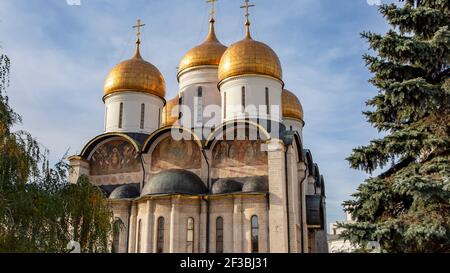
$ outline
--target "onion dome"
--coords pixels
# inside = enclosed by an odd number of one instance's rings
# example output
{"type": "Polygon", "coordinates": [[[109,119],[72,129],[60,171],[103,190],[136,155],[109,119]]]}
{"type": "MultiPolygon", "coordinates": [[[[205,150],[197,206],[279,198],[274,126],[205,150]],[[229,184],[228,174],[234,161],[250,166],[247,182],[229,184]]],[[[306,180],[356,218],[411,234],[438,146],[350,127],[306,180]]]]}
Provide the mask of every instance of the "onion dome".
{"type": "Polygon", "coordinates": [[[276,79],[282,81],[282,69],[280,61],[276,53],[267,45],[261,42],[256,41],[251,38],[249,27],[250,27],[250,23],[247,19],[246,28],[247,26],[247,33],[245,39],[232,45],[226,50],[221,59],[219,66],[219,80],[220,82],[232,77],[246,75],[259,75],[268,76],[276,79]]]}
{"type": "Polygon", "coordinates": [[[173,99],[167,102],[163,109],[162,116],[162,125],[163,127],[167,126],[171,126],[175,124],[179,119],[179,115],[174,115],[174,111],[179,111],[174,109],[179,107],[178,106],[179,104],[179,100],[178,96],[173,99]]]}
{"type": "Polygon", "coordinates": [[[139,197],[139,190],[135,187],[131,185],[123,185],[114,189],[109,198],[110,199],[133,199],[139,197]]]}
{"type": "Polygon", "coordinates": [[[142,92],[154,95],[164,99],[166,92],[166,85],[164,77],[158,69],[152,64],[146,61],[141,57],[140,50],[140,40],[138,39],[136,43],[136,51],[134,57],[128,60],[122,62],[115,66],[110,72],[105,81],[104,88],[104,95],[105,97],[111,94],[120,92],[129,91],[142,92]]]}
{"type": "Polygon", "coordinates": [[[206,67],[210,66],[214,67],[218,67],[222,56],[226,50],[228,48],[220,43],[216,36],[214,26],[215,20],[211,17],[210,24],[210,30],[206,39],[203,43],[195,47],[188,51],[182,59],[179,65],[179,70],[178,77],[185,72],[191,69],[201,67],[206,67]]]}
{"type": "Polygon", "coordinates": [[[283,118],[288,118],[295,119],[303,121],[304,119],[304,112],[301,103],[296,95],[289,91],[285,89],[282,93],[282,112],[283,118]]]}
{"type": "Polygon", "coordinates": [[[245,182],[243,187],[242,192],[246,193],[261,192],[267,192],[269,191],[269,187],[268,178],[266,177],[251,177],[245,182]]]}
{"type": "Polygon", "coordinates": [[[214,183],[212,187],[212,193],[215,194],[223,194],[230,193],[241,192],[243,187],[242,183],[239,182],[232,179],[220,179],[214,183]]]}
{"type": "Polygon", "coordinates": [[[153,176],[146,184],[142,192],[141,196],[160,194],[180,194],[195,195],[199,195],[207,193],[207,189],[205,185],[199,177],[195,174],[189,171],[185,170],[172,169],[170,170],[165,170],[153,176]]]}

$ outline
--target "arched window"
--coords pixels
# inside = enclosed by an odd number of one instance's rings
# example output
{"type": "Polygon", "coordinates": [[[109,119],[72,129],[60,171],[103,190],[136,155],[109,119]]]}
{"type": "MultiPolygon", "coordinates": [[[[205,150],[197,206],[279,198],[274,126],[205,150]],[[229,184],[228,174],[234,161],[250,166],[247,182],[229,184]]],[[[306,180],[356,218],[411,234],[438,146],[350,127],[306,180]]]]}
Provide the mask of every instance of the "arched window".
{"type": "Polygon", "coordinates": [[[141,234],[142,236],[141,232],[142,234],[141,220],[138,221],[137,239],[137,251],[135,252],[140,253],[141,253],[141,239],[142,238],[141,234]]]}
{"type": "Polygon", "coordinates": [[[223,219],[222,217],[218,217],[216,220],[216,253],[223,253],[224,234],[223,231],[223,219]]]}
{"type": "Polygon", "coordinates": [[[145,123],[145,104],[143,104],[145,103],[141,104],[141,110],[140,125],[140,129],[144,129],[145,123]]]}
{"type": "Polygon", "coordinates": [[[187,225],[187,231],[186,248],[186,252],[189,253],[194,253],[194,239],[195,223],[193,218],[188,218],[187,225]]]}
{"type": "Polygon", "coordinates": [[[119,126],[117,126],[121,129],[123,125],[123,110],[124,104],[122,103],[120,103],[119,116],[119,126]]]}
{"type": "Polygon", "coordinates": [[[165,221],[163,217],[160,217],[158,220],[157,233],[157,253],[164,253],[164,229],[165,221]]]}
{"type": "Polygon", "coordinates": [[[251,252],[254,253],[259,253],[259,227],[258,216],[253,216],[251,219],[251,252]]]}
{"type": "Polygon", "coordinates": [[[117,217],[113,224],[113,247],[112,252],[115,253],[119,253],[120,249],[120,240],[121,230],[123,226],[123,222],[118,218],[117,217]]]}
{"type": "Polygon", "coordinates": [[[267,110],[267,115],[270,115],[270,102],[269,93],[269,89],[270,88],[266,87],[265,92],[265,99],[267,110]]]}

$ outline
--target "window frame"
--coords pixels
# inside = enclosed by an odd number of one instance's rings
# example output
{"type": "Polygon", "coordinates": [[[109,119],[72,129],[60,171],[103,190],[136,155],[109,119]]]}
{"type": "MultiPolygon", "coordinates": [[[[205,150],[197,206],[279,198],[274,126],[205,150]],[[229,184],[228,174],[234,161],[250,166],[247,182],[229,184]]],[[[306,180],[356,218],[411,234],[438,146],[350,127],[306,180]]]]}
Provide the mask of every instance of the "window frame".
{"type": "Polygon", "coordinates": [[[156,249],[156,253],[164,253],[165,243],[165,218],[161,216],[161,217],[158,218],[157,225],[157,232],[156,249]]]}
{"type": "Polygon", "coordinates": [[[220,216],[216,218],[216,253],[224,253],[224,218],[221,216],[220,216]],[[219,236],[219,235],[219,230],[221,234],[221,236],[219,236]],[[220,222],[220,226],[219,224],[220,222]]]}
{"type": "Polygon", "coordinates": [[[259,227],[260,229],[259,222],[259,218],[257,215],[253,215],[251,218],[251,234],[250,232],[251,240],[251,253],[259,253],[260,248],[259,239],[259,227]],[[256,226],[254,221],[256,218],[256,226]]]}

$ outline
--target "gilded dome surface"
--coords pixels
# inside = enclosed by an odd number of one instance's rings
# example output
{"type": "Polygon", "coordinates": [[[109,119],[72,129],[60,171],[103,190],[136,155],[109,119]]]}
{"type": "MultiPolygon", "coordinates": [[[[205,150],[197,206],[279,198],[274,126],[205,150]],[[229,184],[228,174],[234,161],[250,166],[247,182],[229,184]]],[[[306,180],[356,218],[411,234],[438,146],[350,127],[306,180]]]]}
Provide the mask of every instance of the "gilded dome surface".
{"type": "Polygon", "coordinates": [[[211,19],[210,24],[210,30],[208,35],[205,41],[201,44],[193,48],[185,54],[181,61],[179,65],[179,71],[178,75],[180,75],[187,70],[191,68],[203,66],[218,66],[220,62],[221,58],[225,51],[226,51],[227,47],[220,43],[216,36],[214,28],[214,19],[211,19]]]}
{"type": "Polygon", "coordinates": [[[163,109],[162,116],[162,126],[171,126],[175,124],[178,120],[179,116],[178,115],[174,115],[173,111],[178,111],[173,109],[177,108],[179,103],[179,98],[178,96],[172,99],[173,100],[168,101],[163,109]]]}
{"type": "Polygon", "coordinates": [[[261,42],[256,41],[251,38],[249,33],[247,33],[247,38],[232,45],[226,50],[221,59],[219,66],[219,82],[235,76],[246,75],[252,74],[269,76],[282,81],[282,69],[280,61],[276,53],[267,45],[261,42]]]}
{"type": "Polygon", "coordinates": [[[164,98],[166,93],[166,84],[163,76],[159,70],[153,65],[142,58],[139,51],[139,43],[134,57],[119,64],[114,67],[106,78],[104,88],[104,96],[123,91],[135,91],[149,93],[159,97],[164,98]]]}
{"type": "Polygon", "coordinates": [[[303,108],[299,100],[296,95],[289,91],[285,89],[282,93],[282,110],[283,118],[287,118],[298,119],[303,121],[304,119],[304,113],[303,108]]]}

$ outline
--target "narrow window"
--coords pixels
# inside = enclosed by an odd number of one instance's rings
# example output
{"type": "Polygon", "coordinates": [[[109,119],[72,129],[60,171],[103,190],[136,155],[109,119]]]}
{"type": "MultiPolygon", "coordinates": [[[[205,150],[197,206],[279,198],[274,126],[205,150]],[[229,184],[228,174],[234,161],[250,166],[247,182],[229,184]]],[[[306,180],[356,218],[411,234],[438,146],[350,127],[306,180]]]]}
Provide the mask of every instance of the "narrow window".
{"type": "Polygon", "coordinates": [[[194,225],[195,223],[193,218],[189,218],[187,222],[187,230],[186,251],[188,253],[194,253],[194,225]]]}
{"type": "Polygon", "coordinates": [[[269,89],[270,88],[266,87],[265,92],[265,98],[267,110],[267,115],[270,115],[270,104],[269,93],[269,89]]]}
{"type": "Polygon", "coordinates": [[[161,117],[162,113],[161,115],[161,110],[159,107],[158,112],[158,128],[162,127],[161,126],[161,117]]]}
{"type": "Polygon", "coordinates": [[[181,94],[179,98],[179,117],[180,121],[182,117],[182,113],[181,111],[183,107],[182,107],[184,102],[183,101],[183,94],[181,94]]]}
{"type": "Polygon", "coordinates": [[[137,253],[141,253],[141,232],[142,234],[141,225],[141,220],[139,220],[138,223],[137,245],[137,253]]]}
{"type": "Polygon", "coordinates": [[[124,107],[123,103],[120,103],[119,118],[119,128],[121,129],[123,125],[123,107],[124,107]]]}
{"type": "Polygon", "coordinates": [[[293,126],[290,126],[290,130],[293,131],[293,126]]]}
{"type": "Polygon", "coordinates": [[[118,220],[114,221],[113,228],[113,253],[119,253],[120,249],[120,232],[123,224],[121,220],[120,219],[116,219],[118,220]]]}
{"type": "Polygon", "coordinates": [[[145,104],[141,104],[141,116],[140,125],[140,129],[144,129],[145,121],[145,104]]]}
{"type": "Polygon", "coordinates": [[[224,112],[223,116],[225,120],[227,115],[227,114],[226,110],[227,112],[227,95],[225,91],[224,93],[224,104],[223,106],[224,112]]]}
{"type": "Polygon", "coordinates": [[[259,253],[259,227],[258,218],[257,216],[253,216],[251,219],[251,252],[254,253],[259,253]]]}
{"type": "Polygon", "coordinates": [[[218,217],[216,221],[216,253],[223,253],[223,244],[224,240],[223,227],[223,219],[222,217],[218,217]]]}
{"type": "Polygon", "coordinates": [[[197,121],[200,125],[201,126],[203,122],[203,89],[202,87],[198,87],[198,104],[197,121]]]}
{"type": "Polygon", "coordinates": [[[158,219],[157,236],[157,253],[164,253],[164,227],[165,221],[163,217],[161,217],[158,219]]]}
{"type": "Polygon", "coordinates": [[[246,102],[246,88],[244,87],[242,87],[242,103],[243,111],[245,110],[246,102]]]}

